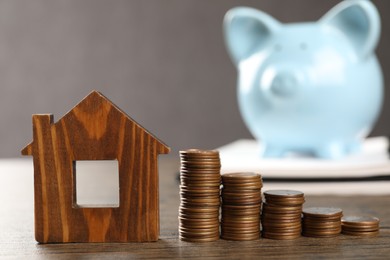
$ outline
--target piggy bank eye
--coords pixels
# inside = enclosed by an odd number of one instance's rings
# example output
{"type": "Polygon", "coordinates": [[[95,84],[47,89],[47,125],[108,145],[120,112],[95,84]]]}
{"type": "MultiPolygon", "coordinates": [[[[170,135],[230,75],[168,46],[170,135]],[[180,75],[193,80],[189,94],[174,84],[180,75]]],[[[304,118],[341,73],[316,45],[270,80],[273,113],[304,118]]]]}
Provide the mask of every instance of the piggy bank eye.
{"type": "Polygon", "coordinates": [[[302,50],[307,50],[308,47],[306,43],[302,42],[301,44],[300,42],[299,48],[302,50]]]}
{"type": "Polygon", "coordinates": [[[282,46],[279,44],[275,44],[274,46],[274,50],[279,52],[280,51],[282,50],[282,46]]]}

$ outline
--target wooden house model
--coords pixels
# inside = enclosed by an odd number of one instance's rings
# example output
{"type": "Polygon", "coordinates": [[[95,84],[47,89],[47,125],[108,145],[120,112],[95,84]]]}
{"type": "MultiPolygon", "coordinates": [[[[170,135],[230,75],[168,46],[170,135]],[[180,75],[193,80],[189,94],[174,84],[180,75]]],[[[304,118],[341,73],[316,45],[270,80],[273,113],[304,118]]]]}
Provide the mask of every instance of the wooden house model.
{"type": "Polygon", "coordinates": [[[34,171],[35,234],[37,241],[41,243],[70,242],[142,242],[159,240],[159,210],[158,155],[169,153],[170,148],[160,141],[128,116],[99,92],[93,91],[55,124],[51,114],[33,115],[33,141],[22,150],[22,155],[33,155],[34,171]],[[75,184],[75,162],[84,160],[117,160],[119,172],[119,207],[80,207],[75,200],[76,195],[75,184]]]}

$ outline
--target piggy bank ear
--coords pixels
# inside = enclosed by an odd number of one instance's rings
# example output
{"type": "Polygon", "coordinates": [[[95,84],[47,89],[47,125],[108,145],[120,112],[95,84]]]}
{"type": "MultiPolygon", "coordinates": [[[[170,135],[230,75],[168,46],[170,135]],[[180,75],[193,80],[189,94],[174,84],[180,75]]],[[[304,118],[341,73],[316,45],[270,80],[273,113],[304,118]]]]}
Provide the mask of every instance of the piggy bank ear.
{"type": "Polygon", "coordinates": [[[264,46],[274,31],[275,31],[280,27],[280,23],[270,16],[262,12],[252,8],[244,7],[237,7],[228,11],[224,19],[224,35],[227,48],[234,62],[237,64],[242,60],[246,58],[264,46]]]}
{"type": "Polygon", "coordinates": [[[377,45],[380,35],[380,18],[377,10],[371,2],[366,0],[350,0],[339,3],[320,19],[320,22],[333,27],[341,31],[350,40],[358,55],[363,58],[368,57],[373,52],[377,45]]]}

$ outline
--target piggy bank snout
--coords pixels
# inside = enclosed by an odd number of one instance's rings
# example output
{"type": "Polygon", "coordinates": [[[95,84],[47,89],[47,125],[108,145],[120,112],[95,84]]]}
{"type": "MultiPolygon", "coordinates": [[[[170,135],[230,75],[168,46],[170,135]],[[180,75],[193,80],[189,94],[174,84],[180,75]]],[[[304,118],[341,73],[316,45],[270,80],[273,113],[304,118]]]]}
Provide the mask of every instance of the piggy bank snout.
{"type": "Polygon", "coordinates": [[[265,73],[265,77],[269,79],[267,79],[262,81],[262,85],[263,90],[269,91],[272,95],[280,97],[287,97],[294,96],[299,90],[303,83],[303,79],[299,73],[292,71],[280,71],[275,73],[272,73],[272,75],[265,73]]]}

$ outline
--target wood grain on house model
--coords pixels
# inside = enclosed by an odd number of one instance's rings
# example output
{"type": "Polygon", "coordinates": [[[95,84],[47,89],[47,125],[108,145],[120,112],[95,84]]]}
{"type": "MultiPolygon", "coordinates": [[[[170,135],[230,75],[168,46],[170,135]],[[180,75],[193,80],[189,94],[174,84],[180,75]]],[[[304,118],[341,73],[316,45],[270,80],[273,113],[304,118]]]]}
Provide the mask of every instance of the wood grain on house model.
{"type": "Polygon", "coordinates": [[[33,115],[33,141],[22,150],[22,155],[33,155],[34,167],[35,209],[35,232],[36,240],[41,243],[60,242],[109,242],[154,241],[158,240],[159,230],[158,154],[169,153],[169,148],[123,112],[99,92],[93,91],[55,124],[52,115],[33,115]],[[107,208],[93,208],[79,207],[76,203],[75,162],[79,160],[117,160],[119,168],[119,207],[107,208]]]}

